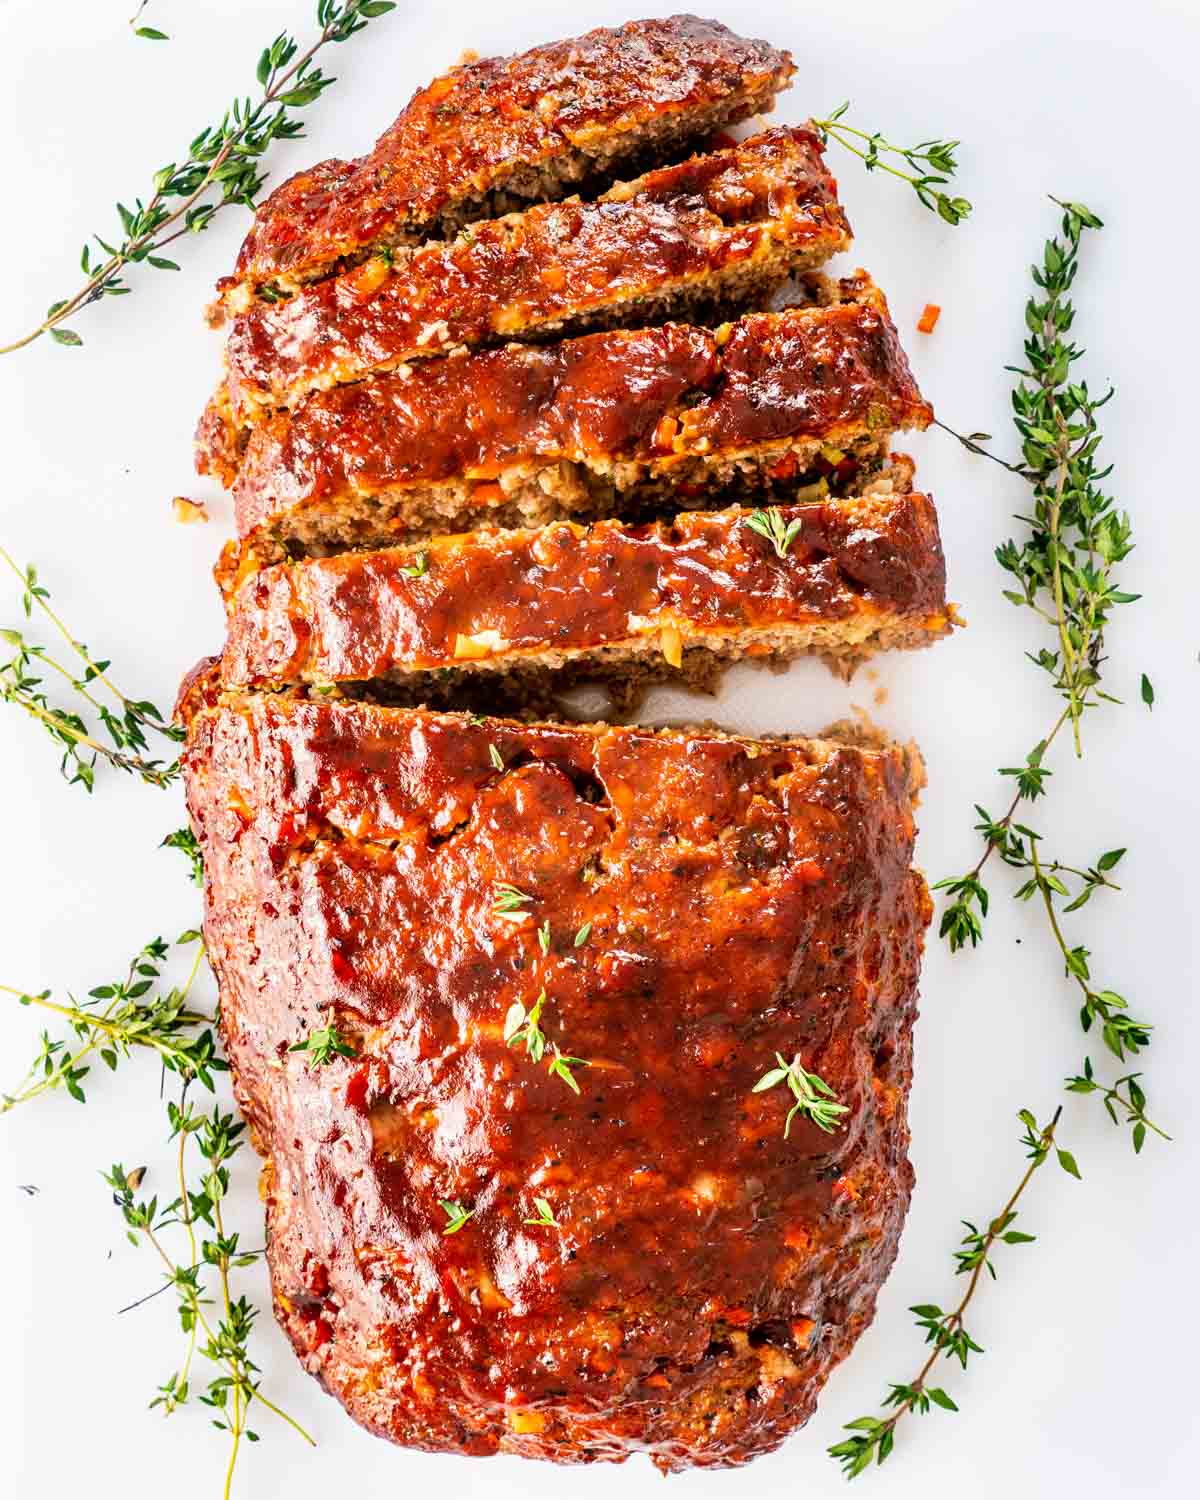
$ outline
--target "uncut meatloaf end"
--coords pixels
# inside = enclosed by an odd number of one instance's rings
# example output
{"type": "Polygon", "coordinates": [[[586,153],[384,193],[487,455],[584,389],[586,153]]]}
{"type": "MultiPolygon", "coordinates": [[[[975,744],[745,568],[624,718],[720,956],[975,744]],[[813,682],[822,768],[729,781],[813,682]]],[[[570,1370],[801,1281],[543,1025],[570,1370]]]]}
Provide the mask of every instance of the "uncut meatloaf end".
{"type": "Polygon", "coordinates": [[[221,990],[221,1024],[238,1097],[267,1161],[264,1174],[274,1311],[304,1364],[368,1429],[413,1448],[483,1455],[502,1452],[565,1462],[618,1461],[642,1450],[663,1470],[740,1464],[773,1448],[810,1417],[824,1381],[872,1319],[877,1292],[893,1261],[911,1189],[906,1110],[918,968],[930,901],[911,860],[920,763],[912,750],[861,736],[761,741],[716,732],[534,724],[311,700],[302,694],[220,695],[207,672],[185,695],[187,801],[206,864],[205,937],[221,990]],[[788,1088],[754,1089],[779,1054],[820,1075],[846,1109],[827,1134],[802,1112],[786,1131],[788,1088]],[[332,1024],[350,1052],[321,1065],[296,1045],[332,1024]],[[505,1041],[542,993],[543,1052],[505,1041]]]}
{"type": "Polygon", "coordinates": [[[288,292],[376,249],[412,243],[536,200],[605,187],[622,173],[676,157],[721,126],[767,111],[794,71],[790,56],[759,41],[742,39],[715,21],[682,15],[639,21],[539,47],[516,57],[484,59],[454,68],[417,93],[368,155],[354,162],[330,160],[290,178],[265,200],[241,249],[235,275],[220,286],[241,311],[253,289],[265,283],[288,292]]]}
{"type": "Polygon", "coordinates": [[[743,142],[618,185],[598,201],[544,204],[469,228],[452,241],[432,243],[406,256],[377,256],[280,302],[256,301],[234,320],[226,346],[228,404],[235,422],[251,426],[273,407],[294,405],[306,394],[408,361],[513,338],[540,340],[602,327],[630,326],[680,317],[707,322],[764,302],[790,275],[819,266],[850,243],[850,233],[816,132],[802,127],[772,129],[743,142]]]}
{"type": "MultiPolygon", "coordinates": [[[[428,360],[306,397],[293,412],[279,412],[251,432],[234,488],[238,534],[297,544],[310,552],[404,540],[407,534],[604,515],[648,503],[675,509],[714,504],[714,496],[827,473],[844,480],[882,457],[892,431],[927,425],[933,414],[917,387],[879,288],[862,272],[836,283],[816,274],[808,281],[813,300],[772,313],[752,313],[716,330],[672,323],[656,328],[588,334],[550,346],[513,345],[456,359],[428,360]]],[[[224,463],[206,444],[213,434],[206,425],[197,455],[202,468],[224,463]]]]}
{"type": "Polygon", "coordinates": [[[861,494],[780,505],[769,514],[745,509],[691,513],[635,527],[611,519],[585,527],[564,520],[537,530],[488,531],[437,538],[420,545],[280,563],[247,572],[231,590],[222,674],[226,687],[389,680],[421,699],[431,673],[484,683],[498,674],[555,673],[672,677],[696,666],[745,658],[776,661],[816,652],[847,672],[878,649],[927,644],[950,630],[954,614],[945,599],[945,569],[935,509],[929,496],[911,493],[911,461],[901,458],[861,494]],[[782,550],[756,528],[772,520],[787,544],[782,550]]]}

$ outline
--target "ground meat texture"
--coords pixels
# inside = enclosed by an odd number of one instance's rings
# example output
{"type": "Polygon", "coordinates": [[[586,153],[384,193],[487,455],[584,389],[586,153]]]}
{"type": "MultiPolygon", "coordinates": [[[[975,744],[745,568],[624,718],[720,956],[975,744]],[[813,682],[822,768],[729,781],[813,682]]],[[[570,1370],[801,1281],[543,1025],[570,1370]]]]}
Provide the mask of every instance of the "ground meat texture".
{"type": "Polygon", "coordinates": [[[191,818],[206,859],[206,942],[221,985],[221,1023],[239,1098],[266,1158],[268,1241],[276,1314],[305,1364],[371,1431],[422,1449],[587,1462],[646,1450],[661,1469],[737,1464],[774,1447],[809,1416],[825,1378],[867,1325],[895,1251],[911,1188],[905,1107],[927,891],[910,866],[919,763],[902,748],[836,735],[823,741],[758,742],[711,732],[520,724],[276,695],[218,697],[210,672],[188,684],[185,770],[191,818]],[[799,1116],[785,1139],[786,1089],[752,1092],[779,1052],[821,1075],[850,1111],[831,1135],[799,1116]],[[546,1037],[574,1057],[579,1094],[504,1038],[506,1013],[544,992],[546,1037]],[[356,1052],[319,1067],[289,1048],[332,1020],[356,1052]],[[497,888],[507,882],[529,897],[514,913],[496,911],[497,888]],[[440,1200],[460,1202],[472,1217],[452,1236],[440,1200]],[[535,1196],[547,1199],[560,1227],[531,1226],[535,1196]]]}
{"type": "Polygon", "coordinates": [[[809,129],[771,129],[742,144],[654,172],[616,188],[599,201],[546,204],[471,228],[455,239],[397,257],[376,258],[278,303],[256,301],[233,323],[226,347],[228,403],[236,421],[251,425],[273,406],[292,406],[308,391],[355,379],[402,362],[508,338],[548,337],[599,326],[633,325],[681,315],[695,317],[767,296],[792,273],[819,265],[849,244],[849,231],[817,136],[809,129]]]}
{"type": "Polygon", "coordinates": [[[272,283],[290,290],[379,245],[404,244],[533,200],[607,184],[641,157],[659,161],[684,154],[691,143],[723,125],[769,109],[794,70],[788,53],[738,37],[717,22],[683,15],[597,30],[513,57],[484,59],[452,70],[418,92],[368,155],[354,162],[329,160],[286,181],[261,204],[226,289],[272,283]]]}
{"type": "Polygon", "coordinates": [[[230,598],[222,674],[230,687],[395,678],[448,669],[494,675],[527,665],[607,669],[616,657],[672,674],[690,651],[771,659],[815,650],[848,665],[887,645],[928,643],[950,629],[943,558],[932,500],[907,491],[908,469],[898,464],[893,477],[866,495],[777,507],[779,529],[792,533],[784,555],[749,524],[763,515],[745,509],[680,515],[671,522],[634,526],[607,520],[586,528],[564,521],[536,530],[491,531],[434,539],[423,545],[280,563],[247,573],[230,598]]]}
{"type": "MultiPolygon", "coordinates": [[[[440,530],[482,521],[545,520],[553,514],[610,514],[645,490],[669,490],[675,500],[717,494],[725,483],[807,471],[830,448],[835,468],[854,445],[880,452],[894,429],[926,426],[933,413],[921,397],[879,289],[861,273],[837,284],[816,278],[813,304],[748,315],[718,330],[674,324],[652,329],[590,334],[547,347],[511,346],[458,359],[430,360],[313,395],[253,431],[234,489],[238,531],[243,538],[261,530],[314,547],[326,533],[339,544],[362,544],[398,525],[440,530]]],[[[201,464],[213,463],[213,426],[201,431],[201,464]]]]}

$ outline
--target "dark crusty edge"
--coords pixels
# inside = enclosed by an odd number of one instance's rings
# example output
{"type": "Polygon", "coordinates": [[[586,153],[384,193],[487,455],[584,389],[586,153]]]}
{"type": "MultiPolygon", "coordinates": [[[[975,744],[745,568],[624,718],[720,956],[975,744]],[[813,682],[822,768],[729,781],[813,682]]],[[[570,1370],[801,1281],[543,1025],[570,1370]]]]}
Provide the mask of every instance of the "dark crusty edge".
{"type": "Polygon", "coordinates": [[[721,126],[768,110],[795,70],[789,55],[760,42],[743,40],[716,22],[678,16],[636,22],[536,48],[517,57],[485,59],[457,67],[417,93],[370,153],[356,162],[327,161],[286,181],[261,205],[239,255],[236,274],[220,285],[225,292],[240,282],[290,291],[367,252],[420,240],[535,199],[556,197],[612,181],[621,171],[670,157],[721,126]]]}
{"type": "Polygon", "coordinates": [[[433,243],[404,256],[378,257],[276,304],[254,299],[234,320],[227,341],[225,391],[216,397],[236,425],[252,425],[273,407],[294,406],[304,395],[409,361],[512,338],[562,336],[600,327],[631,326],[683,316],[694,320],[765,298],[789,276],[818,266],[850,243],[850,232],[816,134],[805,127],[775,128],[737,144],[618,185],[597,202],[548,203],[467,229],[453,241],[433,243]]]}
{"type": "Polygon", "coordinates": [[[825,469],[841,466],[848,450],[865,463],[882,455],[891,431],[928,425],[933,413],[919,393],[879,290],[863,273],[837,284],[811,278],[826,302],[749,316],[715,331],[685,325],[589,335],[552,346],[514,346],[449,361],[429,361],[311,396],[292,413],[279,413],[252,433],[235,487],[238,535],[263,536],[315,551],[403,540],[405,534],[494,522],[507,525],[606,514],[650,496],[679,510],[729,487],[754,488],[811,471],[825,449],[839,454],[825,469]]]}
{"type": "Polygon", "coordinates": [[[222,677],[225,686],[273,687],[294,681],[321,684],[388,679],[421,691],[423,674],[535,674],[544,680],[562,669],[581,681],[590,672],[647,675],[684,667],[684,656],[696,650],[723,659],[786,659],[802,653],[817,653],[847,669],[881,648],[926,645],[953,627],[945,596],[945,567],[932,500],[911,493],[911,461],[903,459],[858,495],[778,507],[779,525],[794,532],[784,555],[747,524],[754,514],[746,509],[678,515],[674,520],[635,528],[609,519],[587,529],[565,521],[537,530],[488,531],[433,540],[425,545],[277,564],[243,577],[230,598],[222,677]]]}

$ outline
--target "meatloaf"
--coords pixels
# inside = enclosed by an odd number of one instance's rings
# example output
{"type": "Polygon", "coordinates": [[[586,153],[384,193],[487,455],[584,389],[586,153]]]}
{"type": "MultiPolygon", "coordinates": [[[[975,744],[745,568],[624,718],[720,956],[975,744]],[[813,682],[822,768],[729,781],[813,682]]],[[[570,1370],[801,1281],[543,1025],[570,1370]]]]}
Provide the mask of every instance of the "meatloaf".
{"type": "MultiPolygon", "coordinates": [[[[235,505],[239,535],[259,533],[321,551],[323,544],[355,545],[490,520],[507,525],[562,516],[607,514],[664,492],[683,503],[736,483],[753,486],[818,470],[824,452],[826,471],[849,461],[848,474],[881,457],[893,430],[927,425],[933,414],[917,388],[879,288],[861,273],[836,283],[814,278],[810,303],[743,317],[716,330],[688,325],[589,334],[545,347],[514,345],[457,359],[428,360],[312,395],[253,430],[236,478],[235,505]]],[[[225,468],[222,417],[209,413],[200,431],[201,462],[225,468]]]]}
{"type": "Polygon", "coordinates": [[[449,242],[432,243],[408,255],[380,255],[280,302],[256,301],[233,322],[226,344],[228,404],[237,422],[251,424],[273,406],[293,406],[305,393],[451,349],[511,338],[529,339],[683,315],[695,319],[766,297],[796,272],[818,266],[850,243],[849,230],[816,133],[804,128],[776,128],[734,146],[661,169],[609,190],[599,201],[545,204],[470,228],[449,242]]]}
{"type": "Polygon", "coordinates": [[[515,56],[483,59],[453,69],[417,93],[368,155],[354,162],[328,160],[285,181],[260,207],[238,258],[236,273],[220,287],[240,310],[259,285],[286,292],[380,248],[409,244],[529,202],[605,187],[623,172],[684,155],[692,144],[726,124],[769,110],[794,71],[789,53],[735,35],[717,22],[682,15],[596,30],[515,56]]]}
{"type": "Polygon", "coordinates": [[[392,680],[422,692],[427,673],[571,669],[577,678],[620,665],[646,675],[674,675],[697,655],[781,660],[806,652],[819,652],[847,669],[880,648],[926,644],[950,629],[942,554],[932,500],[911,492],[911,463],[901,460],[862,494],[759,509],[687,513],[666,521],[633,526],[609,519],[586,528],[564,520],[537,530],[488,531],[434,539],[423,545],[284,562],[249,571],[232,590],[221,676],[228,686],[392,680]]]}
{"type": "Polygon", "coordinates": [[[773,1448],[811,1415],[822,1383],[868,1324],[895,1251],[912,1184],[906,1115],[918,965],[930,902],[910,864],[919,763],[911,751],[835,731],[823,740],[756,741],[712,732],[514,723],[277,694],[205,696],[193,690],[185,762],[187,800],[206,863],[205,939],[221,985],[221,1025],[240,1102],[264,1156],[269,1260],[277,1315],[304,1364],[370,1430],[418,1449],[590,1462],[646,1451],[661,1470],[738,1464],[773,1448]],[[819,1125],[784,1086],[754,1088],[779,1059],[821,1079],[838,1107],[819,1125]],[[304,1043],[331,1026],[343,1046],[323,1062],[304,1043]]]}

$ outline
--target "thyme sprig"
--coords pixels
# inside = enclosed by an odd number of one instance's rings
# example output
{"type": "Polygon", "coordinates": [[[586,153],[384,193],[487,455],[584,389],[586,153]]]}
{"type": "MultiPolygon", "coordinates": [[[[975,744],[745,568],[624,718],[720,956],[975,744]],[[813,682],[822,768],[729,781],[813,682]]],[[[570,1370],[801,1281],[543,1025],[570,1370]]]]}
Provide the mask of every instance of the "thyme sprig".
{"type": "Polygon", "coordinates": [[[195,1079],[211,1092],[215,1087],[212,1074],[228,1070],[226,1062],[218,1055],[213,1018],[190,1005],[189,998],[205,951],[199,932],[187,931],[176,940],[176,946],[196,946],[188,978],[180,988],[156,989],[171,946],[156,936],[133,957],[123,978],[93,988],[81,1002],[68,994],[68,1004],[53,1001],[50,989],[34,994],[0,984],[0,992],[14,996],[20,1004],[44,1010],[67,1020],[69,1037],[54,1039],[43,1030],[39,1050],[21,1082],[12,1092],[0,1095],[0,1114],[53,1090],[62,1089],[80,1103],[86,1102],[84,1080],[97,1056],[112,1072],[137,1050],[153,1052],[165,1069],[188,1081],[195,1079]]]}
{"type": "Polygon", "coordinates": [[[168,1102],[169,1139],[177,1142],[177,1197],[162,1205],[156,1195],[141,1200],[136,1196],[144,1176],[144,1168],[128,1174],[119,1162],[102,1175],[124,1220],[131,1244],[149,1244],[162,1262],[167,1285],[176,1291],[180,1322],[186,1341],[183,1361],[158,1388],[150,1406],[170,1415],[188,1402],[192,1393],[192,1369],[197,1351],[216,1368],[198,1399],[213,1411],[213,1424],[231,1437],[223,1494],[228,1499],[241,1440],[258,1441],[258,1434],[249,1425],[250,1408],[256,1402],[279,1417],[310,1445],[316,1446],[310,1434],[262,1393],[248,1343],[258,1313],[245,1295],[233,1296],[232,1273],[255,1263],[260,1253],[241,1250],[238,1233],[227,1230],[223,1208],[230,1186],[229,1162],[241,1148],[245,1125],[215,1105],[208,1114],[197,1113],[188,1101],[186,1081],[179,1102],[168,1102]],[[181,1261],[168,1251],[164,1231],[181,1228],[186,1251],[181,1261]],[[194,1185],[187,1176],[187,1147],[193,1143],[204,1165],[194,1185]],[[204,1278],[215,1272],[216,1296],[211,1296],[204,1278]]]}
{"type": "Polygon", "coordinates": [[[957,140],[929,140],[912,147],[895,146],[879,132],[866,132],[844,122],[851,105],[847,99],[825,118],[811,122],[825,143],[832,139],[863,161],[867,171],[881,170],[910,184],[921,203],[951,225],[956,225],[969,216],[973,206],[965,198],[951,195],[943,191],[957,171],[956,151],[961,143],[957,140]],[[897,158],[912,170],[907,171],[888,158],[897,158]]]}
{"type": "MultiPolygon", "coordinates": [[[[1043,857],[1040,834],[1017,818],[1022,806],[1045,796],[1052,774],[1047,753],[1069,725],[1077,758],[1083,754],[1083,718],[1100,704],[1118,702],[1103,687],[1107,632],[1114,610],[1139,598],[1117,587],[1115,571],[1133,548],[1131,523],[1101,487],[1111,470],[1099,466],[1099,411],[1113,397],[1111,388],[1097,398],[1072,373],[1083,352],[1070,338],[1076,314],[1071,297],[1084,231],[1102,228],[1101,220],[1082,204],[1053,200],[1062,210],[1060,233],[1045,243],[1041,265],[1031,268],[1035,289],[1026,304],[1025,364],[1014,369],[1013,418],[1023,448],[1020,472],[1034,492],[1025,536],[996,548],[996,560],[1018,587],[1003,590],[1013,606],[1030,609],[1049,629],[1052,641],[1028,657],[1048,677],[1061,706],[1050,728],[1018,764],[999,768],[1014,788],[1006,810],[999,818],[977,804],[982,851],[970,870],[935,883],[950,896],[938,929],[953,951],[981,942],[990,899],[982,874],[992,856],[1027,876],[1014,895],[1021,900],[1037,899],[1064,964],[1064,973],[1080,991],[1080,1022],[1085,1033],[1096,1025],[1107,1049],[1121,1062],[1149,1045],[1151,1023],[1131,1016],[1125,996],[1093,981],[1088,949],[1067,939],[1061,918],[1085,905],[1098,891],[1119,889],[1110,877],[1126,850],[1107,850],[1088,866],[1043,857]]],[[[1140,1104],[1123,1094],[1139,1150],[1148,1129],[1166,1136],[1145,1114],[1145,1099],[1139,1087],[1140,1104]]]]}
{"type": "Polygon", "coordinates": [[[0,638],[14,648],[14,656],[0,664],[0,701],[10,702],[39,723],[62,753],[60,769],[68,784],[81,784],[87,792],[93,791],[98,758],[157,787],[170,786],[179,776],[179,763],[150,758],[148,735],[153,734],[174,743],[183,738],[183,730],[169,722],[151,701],[128,698],[114,683],[109,673],[111,662],[94,658],[84,643],[75,638],[50,602],[50,595],[33,564],[21,568],[1,545],[0,559],[22,584],[21,606],[27,620],[36,612],[48,620],[83,666],[78,673],[17,629],[0,629],[0,638]],[[76,696],[77,708],[65,708],[53,704],[43,689],[45,670],[55,673],[76,696]],[[106,733],[110,744],[97,737],[106,733]]]}
{"type": "Polygon", "coordinates": [[[204,868],[203,855],[198,841],[191,828],[183,827],[173,831],[164,838],[160,847],[173,848],[178,849],[188,861],[190,879],[195,886],[202,887],[204,880],[204,868]]]}
{"type": "Polygon", "coordinates": [[[527,1009],[520,1001],[514,1001],[506,1014],[503,1032],[505,1042],[510,1047],[523,1045],[527,1054],[535,1064],[541,1064],[549,1049],[548,1073],[563,1082],[577,1095],[582,1092],[573,1072],[575,1067],[592,1065],[588,1059],[563,1053],[557,1043],[549,1041],[540,1024],[540,1019],[547,997],[544,988],[532,1006],[527,1009]]]}
{"type": "Polygon", "coordinates": [[[190,141],[184,161],[171,161],[155,173],[148,199],[135,198],[132,210],[119,201],[116,208],[123,235],[110,240],[93,233],[83,245],[79,265],[86,279],[76,293],[52,303],[41,323],[25,336],[0,349],[0,355],[22,349],[47,333],[61,345],[78,346],[84,342],[77,332],[61,325],[74,314],[105,297],[128,294],[127,268],[144,265],[160,270],[178,271],[178,263],[160,253],[181,237],[204,231],[220,211],[236,203],[252,209],[266,180],[261,161],[273,142],[302,137],[303,125],[293,113],[313,104],[335,80],[313,64],[316,55],[329,45],[344,42],[374,19],[396,8],[393,0],[316,0],[317,37],[302,53],[295,38],[282,32],[261,52],[255,73],[261,92],[258,99],[236,97],[217,125],[206,127],[190,141]]]}
{"type": "Polygon", "coordinates": [[[494,888],[493,912],[497,914],[510,914],[516,912],[524,912],[533,897],[508,883],[498,883],[494,888]]]}
{"type": "Polygon", "coordinates": [[[777,556],[781,559],[785,558],[791,546],[802,527],[802,523],[798,518],[786,523],[778,507],[771,507],[765,510],[757,509],[742,523],[749,529],[770,542],[777,556]]]}
{"type": "Polygon", "coordinates": [[[966,1232],[954,1254],[957,1275],[968,1276],[965,1292],[949,1312],[932,1303],[915,1305],[910,1308],[932,1349],[912,1380],[891,1385],[881,1404],[885,1413],[861,1416],[844,1425],[851,1436],[827,1449],[839,1461],[847,1478],[856,1478],[873,1463],[882,1464],[893,1451],[895,1428],[907,1413],[926,1414],[935,1406],[952,1413],[959,1408],[943,1387],[928,1383],[940,1359],[956,1360],[964,1371],[973,1355],[985,1352],[967,1330],[965,1315],[980,1287],[985,1270],[994,1281],[996,1272],[992,1257],[997,1244],[1015,1246],[1032,1242],[1036,1237],[1013,1227],[1018,1215],[1017,1206],[1037,1171],[1054,1151],[1061,1169],[1077,1179],[1081,1175],[1072,1153],[1056,1145],[1055,1136],[1062,1110],[1060,1105],[1045,1126],[1039,1125],[1033,1113],[1023,1108],[1017,1116],[1025,1128],[1020,1142],[1026,1147],[1028,1165],[1003,1207],[982,1229],[964,1220],[966,1232]]]}
{"type": "Polygon", "coordinates": [[[440,1205],[447,1218],[447,1223],[441,1232],[445,1237],[458,1233],[474,1215],[476,1211],[473,1207],[470,1211],[460,1202],[456,1200],[439,1200],[440,1205]]]}
{"type": "Polygon", "coordinates": [[[536,1216],[524,1218],[523,1223],[530,1226],[549,1227],[561,1229],[561,1225],[554,1215],[552,1207],[546,1197],[536,1197],[532,1200],[537,1211],[536,1216]]]}
{"type": "Polygon", "coordinates": [[[776,1055],[777,1066],[764,1073],[753,1086],[752,1092],[763,1092],[785,1082],[796,1100],[785,1118],[784,1137],[788,1138],[794,1115],[802,1113],[824,1132],[831,1133],[837,1128],[841,1116],[849,1112],[849,1106],[838,1102],[835,1093],[821,1077],[804,1069],[798,1052],[789,1063],[778,1051],[776,1055]]]}
{"type": "Polygon", "coordinates": [[[307,1063],[310,1068],[326,1066],[339,1056],[353,1058],[358,1055],[352,1043],[340,1033],[336,1021],[331,1018],[326,1026],[310,1031],[305,1038],[287,1048],[290,1053],[304,1052],[308,1054],[307,1063]]]}

